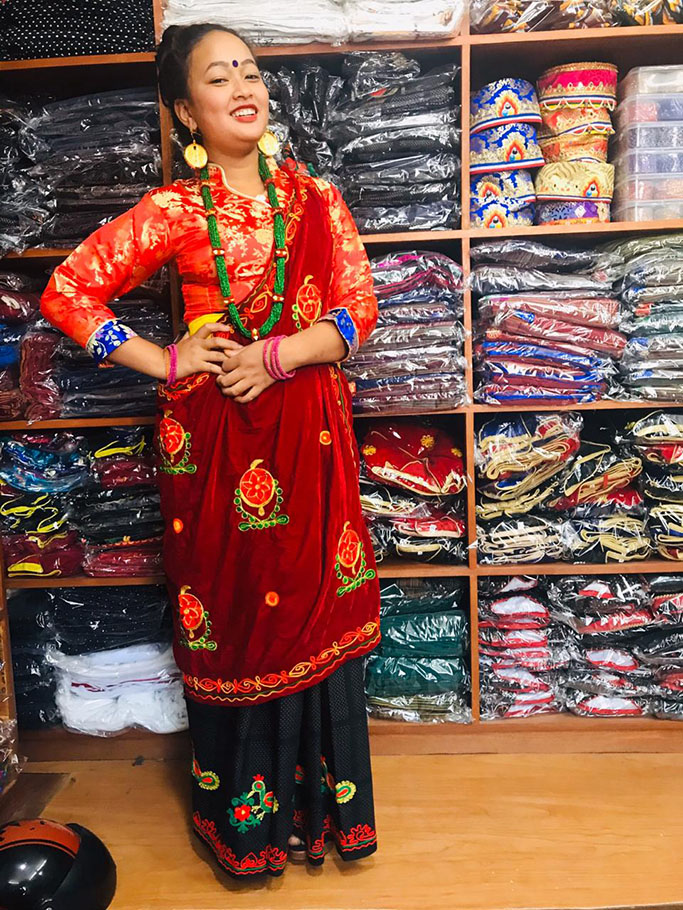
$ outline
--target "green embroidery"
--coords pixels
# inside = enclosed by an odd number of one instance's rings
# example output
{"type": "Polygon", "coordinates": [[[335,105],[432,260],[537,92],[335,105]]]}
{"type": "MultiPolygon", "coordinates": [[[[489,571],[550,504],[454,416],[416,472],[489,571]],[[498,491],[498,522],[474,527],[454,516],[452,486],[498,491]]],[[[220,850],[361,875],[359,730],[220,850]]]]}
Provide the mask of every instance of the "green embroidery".
{"type": "MultiPolygon", "coordinates": [[[[322,794],[329,793],[334,795],[335,799],[338,804],[348,803],[356,795],[357,789],[356,784],[348,780],[336,783],[327,766],[325,757],[321,755],[321,776],[320,785],[322,794]]],[[[302,765],[297,765],[295,775],[295,783],[301,785],[305,779],[305,773],[302,765]]]]}
{"type": "Polygon", "coordinates": [[[337,577],[342,583],[336,592],[337,596],[342,596],[358,588],[367,581],[376,577],[376,571],[366,568],[367,562],[363,545],[356,531],[350,527],[350,522],[346,522],[339,540],[335,562],[335,570],[337,577]]]}
{"type": "Polygon", "coordinates": [[[212,651],[217,650],[217,643],[210,640],[211,632],[211,623],[207,611],[200,600],[194,594],[188,593],[191,587],[186,585],[180,589],[178,598],[179,618],[185,634],[180,639],[181,643],[193,651],[202,649],[212,651]]]}
{"type": "Polygon", "coordinates": [[[180,423],[170,416],[171,411],[165,411],[159,426],[159,436],[161,460],[158,468],[165,473],[175,475],[184,473],[193,474],[197,471],[197,465],[189,462],[191,445],[191,434],[182,427],[180,423]],[[179,461],[172,460],[182,452],[182,456],[179,461]]]}
{"type": "Polygon", "coordinates": [[[251,790],[232,800],[233,809],[228,809],[230,824],[237,828],[240,833],[246,833],[251,829],[260,825],[267,814],[278,812],[279,804],[272,791],[267,791],[262,775],[254,775],[251,790]]]}
{"type": "Polygon", "coordinates": [[[193,759],[192,774],[201,789],[212,791],[219,789],[220,781],[219,777],[215,772],[209,771],[202,771],[195,757],[193,759]]]}
{"type": "Polygon", "coordinates": [[[280,514],[283,500],[282,489],[271,473],[264,468],[260,467],[262,460],[257,458],[243,475],[235,492],[234,503],[237,511],[244,520],[237,525],[240,531],[256,530],[289,524],[289,517],[285,514],[280,514]],[[266,515],[266,507],[272,502],[271,511],[266,515]],[[256,510],[256,515],[246,509],[256,510]]]}

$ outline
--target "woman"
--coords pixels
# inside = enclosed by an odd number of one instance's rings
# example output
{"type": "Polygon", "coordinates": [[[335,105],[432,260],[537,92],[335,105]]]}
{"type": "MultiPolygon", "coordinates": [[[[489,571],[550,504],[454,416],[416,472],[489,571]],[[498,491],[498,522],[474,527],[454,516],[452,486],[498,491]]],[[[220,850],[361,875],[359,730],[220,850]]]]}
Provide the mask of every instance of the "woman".
{"type": "Polygon", "coordinates": [[[272,154],[272,134],[267,134],[268,94],[249,47],[231,31],[211,24],[167,29],[157,54],[161,96],[189,143],[185,157],[198,167],[197,176],[150,192],[133,208],[92,234],[56,269],[42,298],[42,314],[102,361],[122,364],[159,379],[157,433],[162,511],[165,520],[164,561],[174,615],[176,660],[183,673],[193,748],[193,827],[224,869],[237,876],[282,872],[288,857],[320,865],[330,841],[346,861],[377,850],[361,658],[379,642],[379,592],[371,544],[361,516],[358,488],[358,454],[351,426],[349,389],[337,363],[355,351],[374,328],[377,312],[369,264],[350,215],[336,189],[294,168],[281,169],[258,148],[272,154]],[[173,258],[182,277],[187,335],[166,350],[136,335],[117,320],[106,303],[135,287],[173,258]],[[209,164],[201,168],[204,147],[209,164]]]}

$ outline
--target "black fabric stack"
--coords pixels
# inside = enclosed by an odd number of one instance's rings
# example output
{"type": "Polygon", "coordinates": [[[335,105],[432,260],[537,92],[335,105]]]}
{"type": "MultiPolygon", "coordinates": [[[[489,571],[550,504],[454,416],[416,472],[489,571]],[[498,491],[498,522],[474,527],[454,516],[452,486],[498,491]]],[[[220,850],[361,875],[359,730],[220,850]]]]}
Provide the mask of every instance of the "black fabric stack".
{"type": "Polygon", "coordinates": [[[343,63],[343,73],[346,79],[345,93],[330,114],[330,140],[336,148],[336,169],[347,202],[362,233],[453,228],[459,223],[458,186],[459,161],[457,154],[460,136],[455,84],[458,68],[452,65],[422,73],[420,63],[397,53],[347,55],[343,63]]]}
{"type": "Polygon", "coordinates": [[[58,0],[5,0],[0,6],[0,60],[10,60],[154,51],[154,27],[152,3],[147,0],[69,0],[65,3],[58,0]]]}
{"type": "Polygon", "coordinates": [[[132,207],[145,192],[161,183],[160,141],[157,97],[150,88],[135,88],[98,93],[49,103],[28,119],[21,132],[22,149],[33,163],[27,174],[48,189],[56,210],[52,218],[42,227],[41,240],[45,246],[73,247],[96,228],[132,207]]]}
{"type": "Polygon", "coordinates": [[[54,668],[46,659],[46,651],[57,642],[52,604],[48,592],[43,590],[16,590],[9,593],[8,604],[17,715],[20,727],[24,729],[33,729],[57,724],[60,720],[60,714],[55,702],[56,682],[54,668]]]}

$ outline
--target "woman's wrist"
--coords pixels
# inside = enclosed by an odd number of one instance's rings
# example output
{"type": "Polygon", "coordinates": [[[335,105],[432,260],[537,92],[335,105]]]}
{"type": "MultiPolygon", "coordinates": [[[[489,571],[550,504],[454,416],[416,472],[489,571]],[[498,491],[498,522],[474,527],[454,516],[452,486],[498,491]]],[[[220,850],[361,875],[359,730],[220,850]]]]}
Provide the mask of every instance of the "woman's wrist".
{"type": "Polygon", "coordinates": [[[281,366],[284,371],[288,373],[293,371],[305,365],[305,361],[302,359],[300,337],[295,335],[284,337],[280,343],[278,353],[281,366]]]}

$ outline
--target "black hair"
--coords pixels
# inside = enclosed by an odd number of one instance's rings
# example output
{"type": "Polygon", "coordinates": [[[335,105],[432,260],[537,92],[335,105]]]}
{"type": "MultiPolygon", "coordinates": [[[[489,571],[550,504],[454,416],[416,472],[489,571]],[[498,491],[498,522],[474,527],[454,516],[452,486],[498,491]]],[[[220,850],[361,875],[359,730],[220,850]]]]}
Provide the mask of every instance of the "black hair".
{"type": "Polygon", "coordinates": [[[156,51],[156,65],[160,96],[165,106],[169,108],[178,137],[185,144],[191,140],[190,132],[175,114],[175,100],[188,98],[188,86],[189,58],[196,45],[208,34],[213,31],[221,31],[232,35],[244,42],[253,54],[253,48],[238,32],[224,25],[213,23],[203,23],[186,26],[170,26],[165,30],[156,51]]]}

